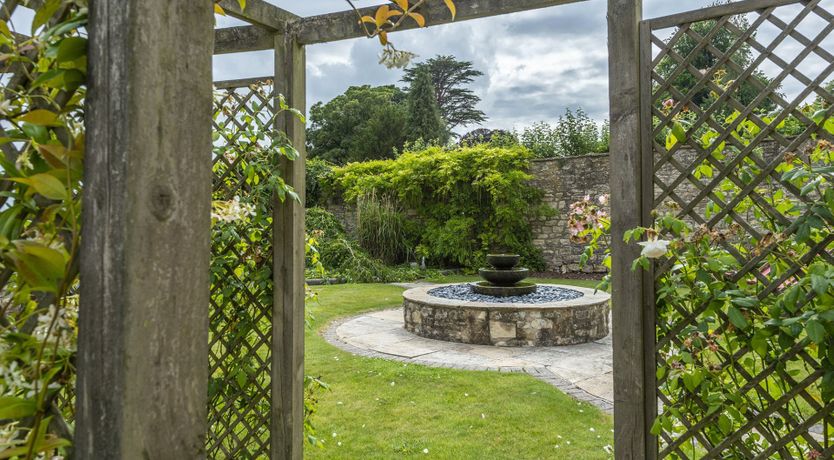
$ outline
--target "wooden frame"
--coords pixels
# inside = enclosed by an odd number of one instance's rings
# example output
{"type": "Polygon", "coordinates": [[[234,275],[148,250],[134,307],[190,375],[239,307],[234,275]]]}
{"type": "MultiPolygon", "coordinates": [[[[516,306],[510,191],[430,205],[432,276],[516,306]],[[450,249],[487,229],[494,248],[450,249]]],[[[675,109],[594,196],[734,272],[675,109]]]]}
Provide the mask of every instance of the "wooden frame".
{"type": "MultiPolygon", "coordinates": [[[[302,18],[260,0],[248,0],[248,9],[241,11],[235,0],[223,0],[222,6],[231,14],[254,25],[211,30],[211,1],[173,2],[166,0],[100,0],[91,3],[91,65],[87,189],[85,201],[81,332],[79,362],[78,454],[80,458],[131,458],[143,455],[162,458],[197,458],[204,456],[207,329],[180,326],[207,323],[210,169],[206,152],[210,151],[209,88],[213,33],[215,54],[274,49],[275,53],[275,91],[285,95],[290,106],[303,110],[305,96],[304,45],[362,37],[354,10],[302,18]],[[146,63],[163,58],[173,65],[174,78],[146,63]],[[155,29],[153,41],[143,32],[149,27],[155,29]],[[176,311],[170,310],[170,299],[177,299],[176,311]],[[138,353],[151,343],[152,353],[138,353]],[[171,241],[170,234],[187,235],[171,241]]],[[[646,221],[648,211],[642,195],[639,100],[639,25],[642,6],[640,0],[608,0],[611,90],[612,144],[619,147],[612,157],[612,168],[624,173],[612,175],[614,273],[615,413],[617,458],[651,458],[656,448],[648,430],[655,401],[648,396],[649,364],[643,358],[648,351],[645,335],[653,331],[644,313],[649,278],[625,265],[636,256],[637,250],[622,243],[622,232],[646,221]]],[[[271,458],[300,459],[303,454],[304,216],[302,203],[287,201],[274,207],[274,275],[271,458]]],[[[456,22],[571,3],[583,0],[483,0],[458,2],[456,22]]],[[[288,114],[275,121],[302,154],[301,160],[283,163],[284,180],[304,196],[304,126],[288,114]]],[[[420,10],[432,27],[453,20],[441,3],[432,1],[420,10]]],[[[417,27],[407,21],[401,30],[417,27]]]]}
{"type": "MultiPolygon", "coordinates": [[[[301,460],[303,456],[304,380],[305,284],[304,276],[305,254],[305,157],[305,124],[290,112],[283,112],[276,119],[276,129],[285,132],[301,156],[293,162],[282,156],[281,169],[284,181],[298,193],[299,200],[288,199],[283,203],[275,202],[273,224],[273,275],[274,285],[273,302],[272,405],[271,450],[272,458],[301,460]]],[[[283,34],[275,36],[275,73],[274,92],[276,97],[284,95],[287,104],[304,113],[306,104],[306,63],[304,46],[299,43],[294,35],[283,34]]],[[[280,104],[276,101],[275,106],[277,111],[280,104]]]]}
{"type": "Polygon", "coordinates": [[[208,343],[207,339],[210,223],[210,130],[212,21],[211,0],[176,2],[167,0],[98,0],[91,3],[85,185],[81,251],[81,281],[75,455],[81,459],[200,458],[205,450],[208,343]]]}
{"type": "Polygon", "coordinates": [[[641,129],[645,122],[641,117],[640,104],[641,84],[639,25],[642,18],[642,0],[609,0],[608,8],[611,145],[615,146],[611,156],[611,169],[620,173],[611,175],[610,182],[612,218],[611,230],[612,268],[612,326],[614,357],[614,381],[615,453],[617,459],[653,459],[656,454],[656,442],[650,432],[655,401],[650,395],[654,388],[653,365],[645,358],[652,355],[654,327],[646,310],[650,302],[646,296],[651,289],[652,278],[642,271],[631,271],[631,261],[639,256],[639,247],[624,243],[623,236],[626,230],[645,224],[651,208],[647,207],[642,185],[645,179],[641,143],[641,129]]]}
{"type": "MultiPolygon", "coordinates": [[[[362,29],[358,26],[357,13],[351,10],[295,19],[287,26],[297,34],[297,41],[302,45],[340,41],[364,36],[362,29]]],[[[456,22],[537,9],[577,2],[586,0],[482,0],[476,2],[472,1],[458,2],[456,22]]],[[[255,26],[244,26],[232,33],[229,28],[217,29],[215,41],[216,55],[243,51],[271,50],[272,46],[266,38],[269,33],[255,26]]],[[[433,1],[420,8],[418,12],[424,15],[429,26],[433,26],[451,23],[452,19],[445,6],[440,2],[433,1]]],[[[407,20],[397,31],[417,28],[417,23],[407,20]]],[[[376,7],[367,7],[359,10],[361,14],[372,14],[376,7]]]]}

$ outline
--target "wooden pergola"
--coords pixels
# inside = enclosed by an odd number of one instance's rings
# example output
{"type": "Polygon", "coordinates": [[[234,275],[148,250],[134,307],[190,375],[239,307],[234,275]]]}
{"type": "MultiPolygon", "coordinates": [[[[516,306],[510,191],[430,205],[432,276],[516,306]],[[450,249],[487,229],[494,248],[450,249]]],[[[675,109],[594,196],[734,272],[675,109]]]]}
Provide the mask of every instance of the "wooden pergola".
{"type": "MultiPolygon", "coordinates": [[[[81,278],[81,319],[79,340],[76,451],[77,458],[200,458],[205,456],[208,335],[211,157],[212,55],[271,49],[275,52],[274,90],[285,95],[288,105],[305,111],[305,45],[363,37],[353,10],[303,18],[261,0],[249,0],[242,12],[236,0],[223,0],[220,5],[231,15],[249,22],[250,26],[214,29],[212,0],[94,0],[90,2],[90,61],[81,278]]],[[[298,201],[275,205],[274,223],[271,458],[302,459],[303,452],[304,208],[298,201]]],[[[616,227],[629,229],[640,224],[640,193],[629,179],[640,174],[638,31],[642,8],[641,0],[608,0],[610,66],[612,171],[612,200],[616,227]]],[[[643,355],[643,324],[639,311],[643,278],[625,266],[614,266],[615,416],[617,458],[642,458],[650,442],[646,407],[656,401],[646,398],[645,365],[636,360],[643,355]]],[[[457,0],[457,22],[577,2],[582,0],[457,0]]],[[[284,180],[304,197],[304,125],[289,114],[277,119],[277,128],[286,131],[303,158],[283,165],[284,180]]],[[[441,1],[430,1],[420,10],[430,27],[453,21],[441,1]]],[[[637,251],[614,238],[614,249],[631,260],[637,251]]],[[[405,22],[400,30],[417,27],[415,23],[405,22]]]]}

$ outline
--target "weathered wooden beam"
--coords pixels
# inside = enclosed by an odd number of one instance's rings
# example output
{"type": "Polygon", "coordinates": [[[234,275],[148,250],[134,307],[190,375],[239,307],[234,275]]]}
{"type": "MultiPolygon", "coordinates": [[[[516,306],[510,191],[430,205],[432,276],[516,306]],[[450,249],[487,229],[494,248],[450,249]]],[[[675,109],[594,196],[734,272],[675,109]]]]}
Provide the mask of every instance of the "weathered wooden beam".
{"type": "Polygon", "coordinates": [[[81,273],[75,456],[82,459],[204,458],[207,416],[210,213],[211,185],[211,144],[212,0],[97,0],[90,3],[89,87],[86,112],[87,140],[81,256],[81,273]]]}
{"type": "Polygon", "coordinates": [[[225,28],[215,29],[214,34],[215,35],[214,54],[218,55],[242,52],[257,51],[272,49],[274,45],[274,33],[267,29],[255,26],[240,26],[225,28]]]}
{"type": "MultiPolygon", "coordinates": [[[[302,44],[311,44],[329,42],[360,37],[365,35],[362,28],[359,24],[357,13],[352,10],[309,17],[302,19],[293,26],[297,27],[298,39],[302,44]]],[[[464,0],[455,2],[458,10],[454,22],[501,15],[571,3],[585,0],[464,0]]],[[[424,4],[417,11],[425,17],[428,26],[446,24],[453,21],[449,11],[443,2],[437,1],[432,1],[424,4]]],[[[396,31],[418,28],[417,23],[408,18],[396,31]]],[[[374,6],[359,9],[360,14],[373,16],[378,7],[374,6]]]]}
{"type": "MultiPolygon", "coordinates": [[[[356,13],[352,10],[303,18],[291,22],[288,27],[296,33],[300,44],[311,44],[337,41],[365,36],[358,22],[356,13]]],[[[455,22],[573,3],[587,0],[483,0],[476,2],[470,1],[457,3],[457,15],[455,22]]],[[[271,31],[255,26],[216,29],[215,54],[223,54],[272,49],[271,31]]],[[[452,22],[451,15],[442,2],[431,2],[418,10],[426,17],[428,27],[452,22]]],[[[398,30],[408,30],[417,28],[417,23],[407,19],[398,30]]],[[[373,14],[375,7],[367,7],[359,10],[361,14],[373,14]]]]}
{"type": "Polygon", "coordinates": [[[300,17],[290,12],[280,8],[263,0],[247,0],[244,9],[241,9],[238,0],[221,0],[220,5],[228,15],[251,23],[251,24],[268,28],[274,31],[283,31],[287,22],[300,19],[300,17]]]}
{"type": "Polygon", "coordinates": [[[639,256],[639,245],[623,243],[624,231],[643,225],[648,213],[645,204],[640,101],[641,91],[649,81],[641,82],[640,22],[642,18],[642,0],[608,0],[608,17],[609,80],[611,129],[611,170],[618,172],[610,177],[612,221],[611,225],[612,275],[612,325],[614,357],[614,378],[615,458],[620,459],[655,459],[657,450],[649,431],[651,423],[648,405],[657,403],[654,397],[654,372],[647,372],[652,365],[654,329],[650,320],[651,313],[646,311],[647,291],[651,289],[651,278],[642,270],[631,271],[631,262],[639,256]]]}
{"type": "MultiPolygon", "coordinates": [[[[272,402],[271,431],[271,459],[301,460],[303,456],[304,380],[304,322],[305,211],[303,206],[305,194],[305,124],[290,112],[283,112],[276,118],[276,128],[286,133],[301,156],[292,162],[285,157],[281,158],[280,167],[283,180],[297,191],[300,200],[287,199],[283,203],[274,198],[273,231],[273,279],[274,283],[273,304],[272,366],[271,393],[272,402]]],[[[305,113],[306,98],[305,49],[290,33],[275,36],[275,71],[274,88],[276,95],[283,94],[288,105],[305,113]]]]}
{"type": "Polygon", "coordinates": [[[218,81],[214,82],[214,87],[218,89],[227,89],[248,88],[250,85],[257,84],[264,82],[273,82],[273,76],[265,76],[263,77],[259,77],[249,78],[218,81]]]}

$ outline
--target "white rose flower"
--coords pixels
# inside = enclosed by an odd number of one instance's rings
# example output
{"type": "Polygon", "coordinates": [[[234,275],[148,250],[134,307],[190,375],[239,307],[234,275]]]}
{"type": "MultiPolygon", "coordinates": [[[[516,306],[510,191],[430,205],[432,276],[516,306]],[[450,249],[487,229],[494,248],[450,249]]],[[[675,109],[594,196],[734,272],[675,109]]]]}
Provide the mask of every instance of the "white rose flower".
{"type": "Polygon", "coordinates": [[[670,241],[666,240],[651,239],[645,242],[637,243],[643,247],[641,255],[650,258],[659,258],[665,255],[668,251],[668,246],[670,243],[670,241]]]}

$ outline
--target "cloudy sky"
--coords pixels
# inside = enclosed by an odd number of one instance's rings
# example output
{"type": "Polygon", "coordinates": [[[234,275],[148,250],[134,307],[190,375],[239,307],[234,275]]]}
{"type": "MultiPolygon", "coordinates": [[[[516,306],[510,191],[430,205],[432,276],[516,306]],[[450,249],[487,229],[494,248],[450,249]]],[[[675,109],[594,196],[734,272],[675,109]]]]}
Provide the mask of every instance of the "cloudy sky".
{"type": "MultiPolygon", "coordinates": [[[[554,120],[568,107],[581,107],[594,118],[601,120],[608,118],[606,20],[606,0],[588,1],[504,16],[449,24],[426,29],[398,32],[391,37],[398,48],[412,51],[424,59],[440,54],[448,54],[471,62],[485,74],[474,83],[473,88],[482,99],[480,107],[491,118],[483,125],[492,128],[522,127],[540,120],[554,120]]],[[[308,70],[308,106],[318,101],[328,101],[352,85],[372,85],[397,84],[403,74],[399,69],[390,70],[378,64],[379,44],[376,40],[355,39],[341,42],[309,46],[307,50],[308,70]]],[[[215,80],[219,80],[270,75],[272,67],[271,52],[257,52],[215,57],[215,80]]],[[[305,16],[347,9],[345,0],[266,0],[299,15],[305,16]]],[[[644,0],[645,17],[653,17],[705,6],[713,0],[644,0]]],[[[234,20],[221,17],[218,27],[240,24],[234,20]]],[[[382,3],[378,1],[363,1],[361,5],[382,3]]]]}

